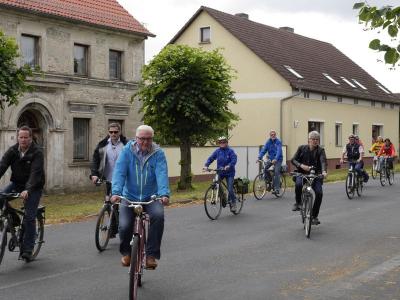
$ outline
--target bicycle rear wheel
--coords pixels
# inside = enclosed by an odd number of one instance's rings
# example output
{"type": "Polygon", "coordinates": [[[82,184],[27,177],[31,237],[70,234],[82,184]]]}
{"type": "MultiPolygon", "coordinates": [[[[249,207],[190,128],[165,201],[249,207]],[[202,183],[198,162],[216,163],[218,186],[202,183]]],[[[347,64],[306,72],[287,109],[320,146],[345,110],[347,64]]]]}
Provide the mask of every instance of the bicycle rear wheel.
{"type": "Polygon", "coordinates": [[[304,210],[305,212],[305,220],[304,224],[305,230],[305,234],[307,238],[310,238],[311,231],[312,217],[312,216],[313,196],[309,193],[305,196],[304,210]]]}
{"type": "Polygon", "coordinates": [[[243,194],[239,193],[237,190],[236,186],[234,186],[235,195],[236,199],[236,211],[232,212],[234,215],[238,215],[241,211],[243,207],[244,203],[244,198],[243,194]]]}
{"type": "Polygon", "coordinates": [[[7,243],[7,235],[8,223],[5,218],[1,218],[0,221],[0,264],[1,264],[5,251],[7,243]]]}
{"type": "Polygon", "coordinates": [[[386,167],[382,167],[380,174],[380,180],[381,186],[385,186],[386,184],[386,179],[387,171],[386,167]]]}
{"type": "Polygon", "coordinates": [[[377,163],[376,159],[375,161],[374,159],[371,167],[371,175],[373,179],[376,179],[377,175],[376,169],[377,163]]]}
{"type": "Polygon", "coordinates": [[[263,173],[259,173],[255,178],[253,182],[253,193],[256,199],[259,200],[260,200],[265,196],[267,188],[266,185],[266,181],[263,173]]]}
{"type": "Polygon", "coordinates": [[[131,245],[131,259],[129,273],[129,299],[132,300],[136,300],[137,298],[138,283],[139,277],[138,278],[139,272],[139,264],[140,266],[139,253],[140,249],[139,248],[139,236],[135,235],[132,240],[131,245]]]}
{"type": "Polygon", "coordinates": [[[389,185],[393,185],[394,181],[394,170],[392,169],[388,169],[387,174],[388,172],[387,176],[389,184],[389,185]]]}
{"type": "Polygon", "coordinates": [[[357,176],[357,186],[356,191],[358,196],[361,196],[363,191],[363,177],[357,176]]]}
{"type": "Polygon", "coordinates": [[[214,220],[218,218],[221,213],[222,207],[221,197],[220,193],[218,194],[217,195],[218,190],[217,190],[216,186],[212,185],[207,190],[204,197],[204,206],[206,214],[211,220],[214,220]]]}
{"type": "Polygon", "coordinates": [[[280,186],[279,193],[275,193],[274,195],[278,198],[282,197],[284,195],[286,188],[286,179],[284,175],[282,173],[280,176],[280,186]]]}
{"type": "Polygon", "coordinates": [[[346,187],[346,193],[348,198],[351,199],[354,197],[354,193],[353,178],[354,175],[351,173],[349,173],[346,178],[346,183],[345,181],[346,187]]]}
{"type": "Polygon", "coordinates": [[[42,217],[41,216],[37,216],[36,219],[36,229],[35,242],[32,254],[33,259],[34,258],[36,258],[41,248],[43,242],[44,232],[44,221],[42,217]]]}
{"type": "Polygon", "coordinates": [[[105,250],[108,244],[110,236],[110,227],[112,216],[112,211],[110,206],[108,205],[104,205],[99,214],[97,220],[96,224],[95,237],[95,243],[97,248],[100,252],[105,250]]]}

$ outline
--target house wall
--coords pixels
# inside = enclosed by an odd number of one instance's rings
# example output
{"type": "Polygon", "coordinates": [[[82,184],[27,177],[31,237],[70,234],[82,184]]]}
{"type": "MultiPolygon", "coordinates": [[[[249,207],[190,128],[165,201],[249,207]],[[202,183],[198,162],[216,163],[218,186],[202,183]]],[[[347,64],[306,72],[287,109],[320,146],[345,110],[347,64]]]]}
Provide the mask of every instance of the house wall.
{"type": "MultiPolygon", "coordinates": [[[[48,191],[84,190],[93,186],[89,180],[89,167],[92,154],[98,142],[106,136],[109,119],[123,121],[123,133],[129,137],[134,136],[134,130],[141,122],[138,103],[131,104],[130,99],[137,89],[141,70],[144,63],[144,37],[74,23],[0,8],[0,29],[7,35],[15,38],[20,43],[21,34],[39,36],[39,60],[42,73],[28,80],[35,88],[33,92],[24,94],[19,100],[19,104],[0,112],[0,154],[16,141],[15,132],[18,120],[22,113],[27,110],[35,112],[43,121],[44,148],[46,159],[46,187],[48,191]],[[73,161],[73,118],[82,118],[89,119],[89,160],[73,161]],[[88,77],[74,76],[73,63],[73,48],[75,42],[89,46],[88,60],[89,68],[88,77]],[[109,50],[122,51],[122,80],[109,80],[109,50]]],[[[1,186],[8,179],[2,179],[1,186]]]]}

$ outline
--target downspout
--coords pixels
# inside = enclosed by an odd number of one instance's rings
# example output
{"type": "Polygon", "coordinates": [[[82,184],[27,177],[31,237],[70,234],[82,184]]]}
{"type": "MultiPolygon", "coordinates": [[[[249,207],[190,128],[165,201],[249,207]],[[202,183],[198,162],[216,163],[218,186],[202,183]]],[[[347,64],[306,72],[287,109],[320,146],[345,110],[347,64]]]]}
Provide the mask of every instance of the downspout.
{"type": "Polygon", "coordinates": [[[301,88],[299,88],[298,92],[294,93],[293,94],[281,99],[280,100],[280,121],[279,132],[281,141],[283,141],[283,106],[284,102],[293,98],[294,97],[299,96],[302,92],[301,88]]]}

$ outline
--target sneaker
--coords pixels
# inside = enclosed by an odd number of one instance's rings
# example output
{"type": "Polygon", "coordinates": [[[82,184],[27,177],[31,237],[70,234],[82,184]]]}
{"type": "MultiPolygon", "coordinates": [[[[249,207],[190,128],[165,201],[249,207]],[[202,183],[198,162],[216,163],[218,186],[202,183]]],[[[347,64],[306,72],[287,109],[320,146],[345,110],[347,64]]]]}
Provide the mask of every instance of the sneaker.
{"type": "Polygon", "coordinates": [[[230,211],[232,212],[236,212],[237,209],[236,202],[235,203],[231,203],[230,206],[230,211]]]}
{"type": "Polygon", "coordinates": [[[300,205],[296,203],[293,205],[292,211],[299,211],[300,209],[300,205]]]}
{"type": "Polygon", "coordinates": [[[25,251],[21,254],[21,258],[25,260],[27,262],[29,262],[33,260],[32,251],[25,251]]]}
{"type": "Polygon", "coordinates": [[[279,190],[273,190],[272,193],[273,194],[277,196],[279,196],[280,192],[279,190]]]}
{"type": "Polygon", "coordinates": [[[320,223],[319,219],[316,217],[315,216],[312,220],[312,225],[319,225],[320,223]]]}

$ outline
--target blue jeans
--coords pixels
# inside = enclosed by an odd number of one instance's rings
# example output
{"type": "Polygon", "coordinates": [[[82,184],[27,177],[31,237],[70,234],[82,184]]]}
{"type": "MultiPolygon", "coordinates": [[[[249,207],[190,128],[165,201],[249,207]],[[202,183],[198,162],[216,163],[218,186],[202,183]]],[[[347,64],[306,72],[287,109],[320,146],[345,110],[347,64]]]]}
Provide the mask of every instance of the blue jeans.
{"type": "MultiPolygon", "coordinates": [[[[28,193],[28,197],[26,201],[24,201],[25,212],[23,222],[24,227],[25,231],[24,232],[22,250],[25,251],[32,251],[34,247],[35,242],[36,230],[36,221],[37,211],[42,193],[42,190],[33,191],[28,193]]],[[[22,192],[24,189],[11,182],[2,192],[8,193],[13,192],[22,192]]]]}
{"type": "Polygon", "coordinates": [[[226,181],[228,190],[228,201],[231,203],[235,203],[236,201],[234,190],[234,176],[230,176],[224,177],[226,176],[221,176],[221,182],[225,177],[226,181]]]}
{"type": "MultiPolygon", "coordinates": [[[[323,180],[319,178],[317,178],[313,181],[312,188],[315,193],[315,199],[312,212],[312,216],[315,218],[318,217],[320,208],[322,202],[323,192],[322,186],[323,184],[323,180]]],[[[295,187],[295,191],[296,203],[300,205],[301,203],[301,196],[303,184],[303,179],[299,176],[297,176],[296,179],[295,187]]]]}
{"type": "MultiPolygon", "coordinates": [[[[159,259],[161,255],[160,249],[164,228],[164,207],[158,200],[148,205],[142,206],[149,216],[150,220],[146,250],[146,255],[159,259]]],[[[135,216],[132,208],[125,206],[126,202],[123,199],[119,209],[119,225],[120,247],[120,253],[124,256],[131,255],[131,249],[130,242],[132,239],[135,216]]]]}
{"type": "Polygon", "coordinates": [[[356,172],[358,176],[362,176],[365,182],[369,179],[369,176],[366,171],[365,172],[363,168],[364,166],[364,162],[362,161],[358,162],[349,162],[349,166],[353,166],[353,167],[356,172]]]}
{"type": "MultiPolygon", "coordinates": [[[[282,161],[276,161],[274,168],[274,173],[273,184],[274,190],[278,191],[280,188],[280,177],[281,171],[282,161]]],[[[272,162],[267,162],[269,163],[266,163],[264,172],[265,176],[265,179],[269,181],[270,180],[271,180],[270,172],[267,170],[272,166],[272,162]]]]}

